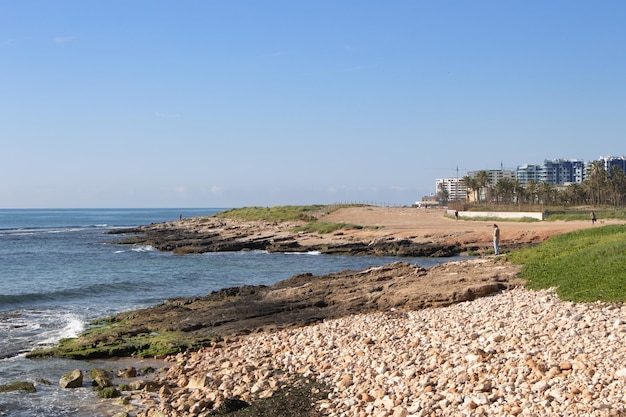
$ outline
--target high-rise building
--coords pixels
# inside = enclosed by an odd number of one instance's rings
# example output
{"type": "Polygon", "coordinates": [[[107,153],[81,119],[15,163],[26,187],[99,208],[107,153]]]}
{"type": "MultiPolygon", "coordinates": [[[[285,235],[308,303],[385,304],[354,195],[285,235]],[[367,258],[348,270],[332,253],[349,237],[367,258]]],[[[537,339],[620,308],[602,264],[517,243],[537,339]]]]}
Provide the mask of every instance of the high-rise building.
{"type": "Polygon", "coordinates": [[[442,178],[436,180],[436,190],[439,192],[441,189],[447,193],[449,201],[465,201],[467,197],[467,187],[465,183],[462,179],[458,178],[442,178]]]}
{"type": "MultiPolygon", "coordinates": [[[[507,169],[499,169],[495,170],[483,170],[488,173],[488,178],[489,182],[488,182],[487,186],[491,187],[495,187],[498,182],[503,179],[509,179],[514,180],[518,177],[516,171],[507,169]]],[[[476,177],[480,171],[472,171],[468,172],[468,177],[476,177]]]]}
{"type": "Polygon", "coordinates": [[[516,174],[517,176],[517,180],[523,185],[524,185],[531,181],[539,182],[540,165],[531,164],[523,164],[525,165],[518,166],[516,174]]]}
{"type": "Polygon", "coordinates": [[[584,179],[585,169],[585,165],[582,160],[570,159],[554,159],[553,161],[545,160],[543,164],[533,165],[528,164],[522,165],[517,168],[517,179],[523,186],[532,180],[539,183],[547,183],[551,185],[574,183],[581,183],[584,179]]]}

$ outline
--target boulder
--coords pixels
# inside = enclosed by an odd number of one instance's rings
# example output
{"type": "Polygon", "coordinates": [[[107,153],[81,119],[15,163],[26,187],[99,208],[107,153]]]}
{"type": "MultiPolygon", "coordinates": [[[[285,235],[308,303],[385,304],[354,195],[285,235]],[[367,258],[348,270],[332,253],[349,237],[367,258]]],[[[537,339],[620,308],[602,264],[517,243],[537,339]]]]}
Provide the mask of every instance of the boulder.
{"type": "Polygon", "coordinates": [[[137,371],[135,367],[129,367],[119,371],[117,375],[120,378],[128,379],[137,377],[137,371]]]}
{"type": "Polygon", "coordinates": [[[83,374],[81,370],[77,369],[76,370],[69,372],[65,374],[60,378],[59,385],[63,388],[78,388],[82,386],[83,382],[83,374]]]}
{"type": "Polygon", "coordinates": [[[90,370],[89,375],[92,380],[92,385],[100,388],[104,388],[112,386],[110,373],[105,370],[97,368],[93,368],[95,369],[90,370]]]}

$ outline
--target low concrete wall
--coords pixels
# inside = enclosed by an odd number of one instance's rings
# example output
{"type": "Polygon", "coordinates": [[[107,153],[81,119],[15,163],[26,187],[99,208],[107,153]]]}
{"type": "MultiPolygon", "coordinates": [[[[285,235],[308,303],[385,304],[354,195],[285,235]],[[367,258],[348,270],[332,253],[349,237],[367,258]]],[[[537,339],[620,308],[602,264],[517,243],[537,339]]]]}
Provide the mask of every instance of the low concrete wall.
{"type": "MultiPolygon", "coordinates": [[[[539,212],[487,212],[465,211],[458,211],[459,217],[472,217],[493,218],[514,219],[529,218],[533,218],[542,221],[543,219],[543,213],[539,212]]],[[[454,210],[447,210],[447,214],[454,216],[455,212],[454,210]]]]}

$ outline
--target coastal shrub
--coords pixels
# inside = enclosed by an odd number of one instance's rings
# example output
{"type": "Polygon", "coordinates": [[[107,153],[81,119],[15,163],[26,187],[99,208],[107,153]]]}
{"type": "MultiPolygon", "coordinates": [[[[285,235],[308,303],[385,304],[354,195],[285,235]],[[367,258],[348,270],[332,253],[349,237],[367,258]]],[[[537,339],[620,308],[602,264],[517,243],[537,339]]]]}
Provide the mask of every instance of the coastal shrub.
{"type": "Polygon", "coordinates": [[[626,265],[625,261],[626,247],[626,225],[610,225],[576,231],[551,237],[541,244],[530,248],[521,249],[508,254],[508,258],[511,262],[523,265],[521,277],[527,280],[527,287],[537,289],[556,287],[560,297],[565,300],[584,302],[596,301],[617,302],[626,302],[626,265]]]}

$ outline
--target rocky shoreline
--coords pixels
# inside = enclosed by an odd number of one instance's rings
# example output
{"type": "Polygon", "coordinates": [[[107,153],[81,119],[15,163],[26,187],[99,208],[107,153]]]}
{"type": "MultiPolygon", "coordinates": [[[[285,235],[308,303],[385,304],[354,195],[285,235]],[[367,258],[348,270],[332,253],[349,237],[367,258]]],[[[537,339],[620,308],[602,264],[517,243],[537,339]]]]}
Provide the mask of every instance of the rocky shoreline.
{"type": "Polygon", "coordinates": [[[279,253],[296,253],[317,252],[330,255],[416,257],[449,257],[477,247],[464,247],[457,243],[424,242],[406,238],[370,236],[364,239],[357,238],[345,231],[340,231],[324,236],[309,232],[293,232],[292,230],[303,223],[285,222],[245,221],[212,217],[200,219],[189,219],[168,223],[142,226],[135,228],[112,230],[108,234],[133,235],[115,243],[120,244],[146,245],[162,251],[168,251],[180,254],[186,254],[212,252],[234,252],[260,250],[279,253]]]}
{"type": "Polygon", "coordinates": [[[201,297],[168,300],[162,304],[139,310],[118,314],[104,320],[105,326],[86,331],[78,338],[65,340],[52,349],[30,352],[29,357],[47,356],[51,355],[76,359],[84,359],[117,356],[151,356],[168,354],[209,345],[214,341],[261,332],[308,325],[353,314],[388,310],[393,308],[405,310],[444,306],[485,296],[521,284],[516,278],[519,268],[492,257],[449,262],[426,269],[406,262],[398,262],[361,271],[345,271],[319,276],[301,274],[269,286],[247,286],[223,289],[201,297]]]}
{"type": "MultiPolygon", "coordinates": [[[[581,304],[560,301],[552,291],[530,291],[520,288],[504,291],[496,295],[446,307],[408,311],[395,310],[350,316],[300,328],[260,334],[167,358],[173,364],[167,372],[156,377],[162,387],[159,393],[137,394],[149,407],[138,412],[141,417],[172,416],[208,416],[232,397],[247,403],[268,397],[295,383],[293,374],[300,378],[310,400],[309,414],[279,413],[274,415],[419,417],[436,415],[457,416],[561,416],[565,415],[626,416],[626,368],[623,359],[626,352],[626,309],[623,305],[581,304]],[[323,385],[305,385],[314,380],[323,385]]],[[[239,416],[265,414],[244,414],[245,409],[228,415],[239,416]]]]}
{"type": "MultiPolygon", "coordinates": [[[[609,369],[603,356],[596,356],[587,348],[596,344],[582,343],[561,358],[559,347],[581,337],[602,340],[611,350],[603,349],[617,364],[624,352],[612,344],[623,345],[624,330],[621,307],[562,304],[553,293],[520,290],[519,267],[506,263],[506,256],[487,256],[490,237],[480,222],[464,225],[446,223],[444,232],[438,231],[439,216],[416,232],[404,223],[387,227],[369,224],[365,228],[324,235],[292,232],[296,224],[197,218],[116,231],[120,234],[133,234],[121,243],[145,245],[181,254],[231,250],[310,251],[332,254],[414,256],[447,256],[467,251],[484,252],[482,257],[447,263],[427,269],[401,262],[362,271],[343,271],[322,276],[302,274],[270,286],[226,288],[203,297],[170,300],[157,306],[107,318],[108,331],[87,332],[76,340],[41,354],[80,358],[134,355],[163,357],[172,366],[165,366],[147,385],[123,394],[128,414],[142,417],[227,415],[234,416],[319,416],[534,415],[624,415],[623,398],[614,389],[623,385],[626,369],[609,369]],[[612,322],[597,333],[592,326],[595,319],[612,322]]],[[[509,230],[505,248],[537,243],[558,229],[519,227],[515,235],[509,230]]],[[[416,211],[394,211],[404,217],[422,219],[416,211]]],[[[391,211],[367,208],[379,216],[391,211]]],[[[364,215],[364,210],[350,211],[350,217],[364,215]]]]}

